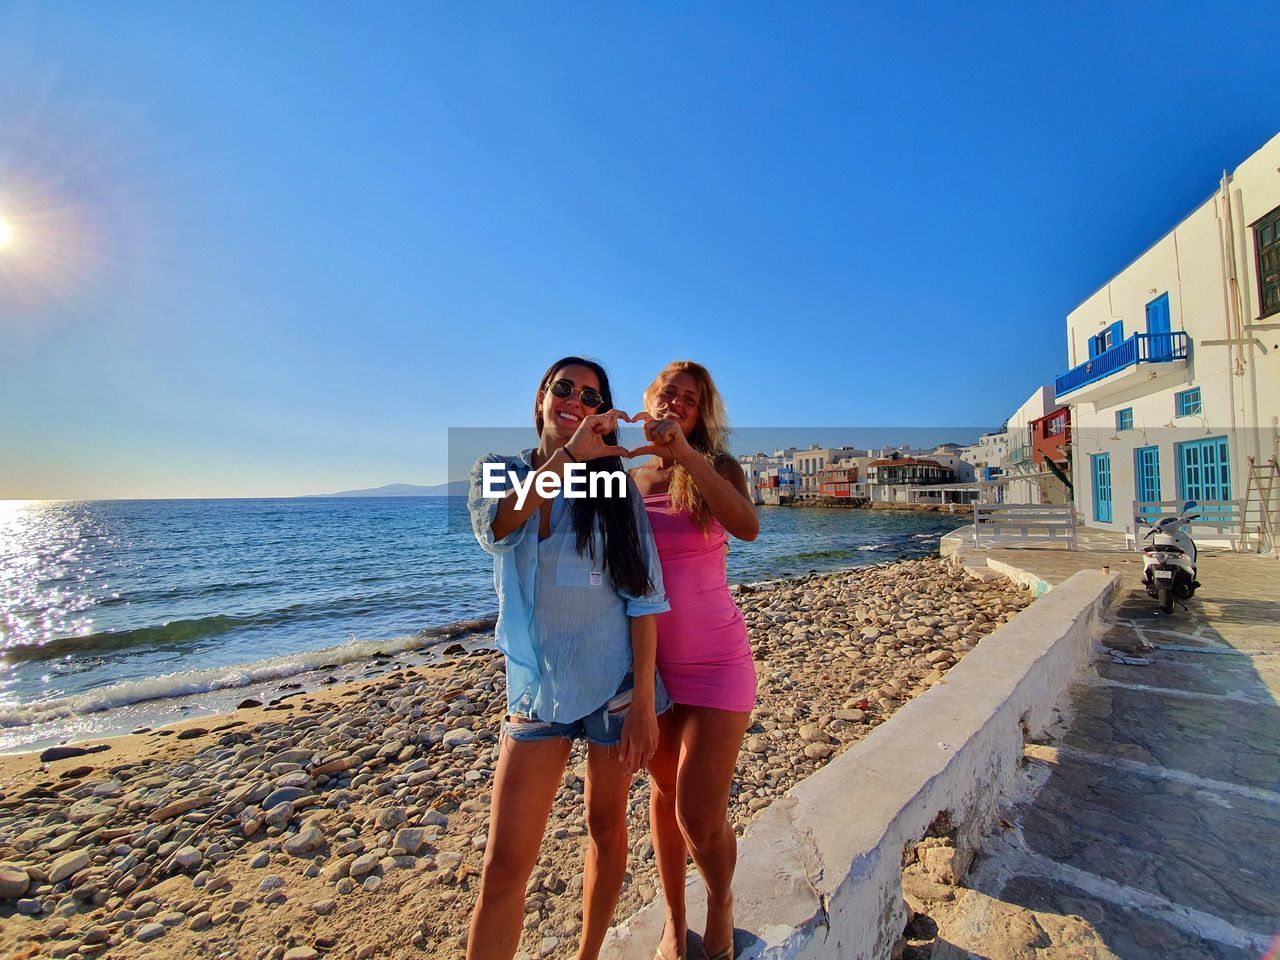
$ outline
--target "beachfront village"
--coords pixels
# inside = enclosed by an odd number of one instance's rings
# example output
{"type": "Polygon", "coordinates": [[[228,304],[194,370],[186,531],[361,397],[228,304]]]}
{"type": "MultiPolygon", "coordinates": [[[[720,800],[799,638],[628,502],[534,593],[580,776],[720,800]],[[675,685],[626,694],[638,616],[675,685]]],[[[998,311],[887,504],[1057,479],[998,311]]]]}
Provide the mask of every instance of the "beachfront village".
{"type": "Polygon", "coordinates": [[[929,507],[959,511],[977,503],[1072,505],[1076,524],[1132,535],[1136,518],[1190,498],[1204,505],[1204,519],[1224,539],[1256,548],[1274,545],[1278,439],[1280,435],[1280,180],[1280,135],[1204,188],[1208,199],[1066,316],[1064,357],[1059,371],[1046,371],[1042,383],[1027,371],[1030,395],[1001,428],[967,444],[949,443],[930,449],[790,448],[740,457],[754,499],[761,504],[845,504],[883,508],[929,507]]]}

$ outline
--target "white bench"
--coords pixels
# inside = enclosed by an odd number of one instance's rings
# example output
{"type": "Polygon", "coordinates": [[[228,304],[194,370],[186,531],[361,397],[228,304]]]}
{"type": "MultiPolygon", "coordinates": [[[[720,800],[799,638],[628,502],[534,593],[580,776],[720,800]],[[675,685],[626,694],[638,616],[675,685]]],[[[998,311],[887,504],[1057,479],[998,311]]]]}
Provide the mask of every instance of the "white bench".
{"type": "Polygon", "coordinates": [[[974,525],[973,542],[975,546],[1024,544],[1028,545],[1063,544],[1070,550],[1076,550],[1076,514],[1073,504],[974,504],[974,525]]]}
{"type": "MultiPolygon", "coordinates": [[[[1189,524],[1189,532],[1196,543],[1226,544],[1233,549],[1237,548],[1241,524],[1241,500],[1215,500],[1211,501],[1198,501],[1194,511],[1199,516],[1189,524]]],[[[1126,546],[1140,551],[1149,528],[1142,521],[1154,523],[1163,517],[1180,515],[1185,500],[1166,500],[1162,501],[1134,501],[1132,507],[1133,527],[1125,533],[1126,546]]]]}

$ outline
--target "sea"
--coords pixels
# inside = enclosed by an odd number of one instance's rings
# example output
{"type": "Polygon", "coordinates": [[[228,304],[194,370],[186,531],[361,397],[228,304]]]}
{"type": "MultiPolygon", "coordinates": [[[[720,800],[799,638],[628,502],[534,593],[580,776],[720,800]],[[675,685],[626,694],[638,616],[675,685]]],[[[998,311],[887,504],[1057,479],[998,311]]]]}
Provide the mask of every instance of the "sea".
{"type": "MultiPolygon", "coordinates": [[[[264,700],[288,691],[356,678],[391,658],[432,658],[444,642],[437,628],[496,614],[491,561],[471,536],[463,499],[442,497],[116,501],[0,501],[0,753],[37,749],[52,744],[118,734],[228,710],[249,696],[264,700]]],[[[965,523],[965,515],[822,508],[761,507],[761,534],[754,543],[732,542],[727,564],[730,583],[753,582],[935,554],[940,536],[965,523]]]]}

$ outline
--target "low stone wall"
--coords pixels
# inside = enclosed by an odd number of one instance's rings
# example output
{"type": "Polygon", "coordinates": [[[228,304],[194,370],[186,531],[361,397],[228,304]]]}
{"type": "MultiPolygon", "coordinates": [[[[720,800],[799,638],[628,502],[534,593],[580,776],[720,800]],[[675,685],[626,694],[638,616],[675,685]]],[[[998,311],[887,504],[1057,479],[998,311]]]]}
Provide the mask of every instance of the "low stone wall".
{"type": "MultiPolygon", "coordinates": [[[[1011,784],[1026,737],[1042,732],[1069,680],[1088,662],[1098,621],[1114,595],[1120,577],[1082,570],[987,637],[938,684],[903,707],[865,739],[773,803],[740,841],[735,890],[736,924],[754,934],[750,944],[739,943],[739,957],[888,959],[908,920],[902,893],[903,853],[912,849],[933,825],[946,824],[949,854],[959,870],[972,854],[1003,790],[1011,784]]],[[[651,960],[665,920],[660,899],[611,931],[603,955],[614,960],[651,960]]],[[[690,929],[701,930],[705,913],[703,886],[691,867],[688,894],[690,929]]]]}

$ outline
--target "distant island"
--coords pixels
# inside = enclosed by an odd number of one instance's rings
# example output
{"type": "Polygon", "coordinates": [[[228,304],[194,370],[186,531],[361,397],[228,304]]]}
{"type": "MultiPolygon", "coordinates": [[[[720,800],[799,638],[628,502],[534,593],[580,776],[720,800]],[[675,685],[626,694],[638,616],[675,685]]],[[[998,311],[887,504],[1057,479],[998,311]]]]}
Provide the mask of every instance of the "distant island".
{"type": "Polygon", "coordinates": [[[308,497],[335,498],[358,497],[405,497],[418,496],[433,497],[466,496],[468,491],[468,481],[458,480],[446,483],[431,485],[420,485],[401,483],[395,483],[373,488],[350,490],[333,493],[304,495],[308,497]]]}

